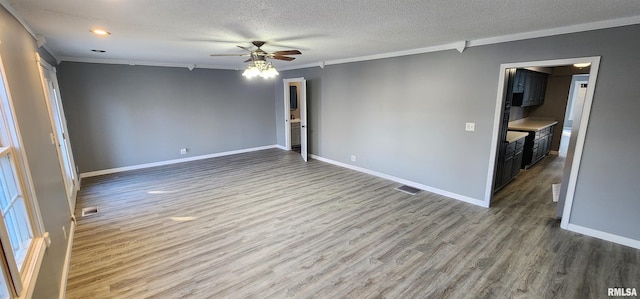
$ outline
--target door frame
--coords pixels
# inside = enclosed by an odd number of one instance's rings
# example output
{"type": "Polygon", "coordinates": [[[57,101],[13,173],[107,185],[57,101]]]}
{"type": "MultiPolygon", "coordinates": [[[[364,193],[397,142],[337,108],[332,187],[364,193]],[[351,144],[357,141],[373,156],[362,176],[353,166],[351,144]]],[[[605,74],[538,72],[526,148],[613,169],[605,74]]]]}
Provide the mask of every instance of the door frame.
{"type": "Polygon", "coordinates": [[[36,52],[36,59],[38,67],[45,100],[51,124],[52,133],[51,138],[55,144],[66,194],[71,215],[74,215],[76,194],[79,189],[79,176],[76,170],[76,166],[71,146],[67,127],[66,118],[62,104],[59,85],[57,79],[56,68],[51,65],[44,60],[36,52]],[[49,88],[45,79],[44,71],[49,72],[49,76],[55,92],[55,99],[51,98],[49,88]],[[68,178],[66,170],[65,160],[61,155],[65,155],[68,161],[72,177],[68,178]],[[61,140],[58,134],[58,128],[62,130],[64,138],[61,140]],[[64,154],[58,144],[64,143],[66,151],[64,154]],[[54,109],[58,110],[58,122],[56,119],[54,109]],[[70,180],[70,185],[66,180],[70,180]]]}
{"type": "Polygon", "coordinates": [[[289,84],[292,83],[300,83],[299,94],[300,123],[301,141],[301,154],[304,160],[307,161],[308,157],[307,128],[307,114],[306,107],[307,103],[306,86],[306,81],[303,76],[298,78],[293,78],[283,79],[284,111],[285,149],[290,151],[292,149],[291,138],[290,105],[289,84]]]}
{"type": "Polygon", "coordinates": [[[565,199],[565,204],[562,215],[561,226],[564,230],[568,228],[575,192],[576,183],[583,151],[586,134],[600,62],[601,56],[593,56],[591,57],[583,57],[551,60],[535,61],[501,64],[500,69],[496,105],[491,143],[485,198],[486,206],[489,207],[493,196],[493,189],[494,173],[496,168],[499,133],[507,87],[505,74],[507,69],[514,68],[537,67],[553,67],[571,65],[578,63],[591,63],[590,68],[587,92],[583,103],[574,103],[575,107],[582,107],[582,109],[574,109],[574,119],[579,118],[580,122],[574,122],[572,131],[577,130],[577,134],[571,134],[568,152],[573,152],[573,158],[567,157],[565,163],[564,169],[570,169],[567,181],[563,177],[562,185],[566,185],[567,193],[565,199]]]}

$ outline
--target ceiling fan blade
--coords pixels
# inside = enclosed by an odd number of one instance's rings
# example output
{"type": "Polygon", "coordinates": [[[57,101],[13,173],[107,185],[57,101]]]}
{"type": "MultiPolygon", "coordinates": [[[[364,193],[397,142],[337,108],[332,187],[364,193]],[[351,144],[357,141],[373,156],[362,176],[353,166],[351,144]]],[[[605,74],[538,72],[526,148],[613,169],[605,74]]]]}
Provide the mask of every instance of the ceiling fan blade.
{"type": "Polygon", "coordinates": [[[275,55],[270,57],[270,58],[273,59],[288,61],[291,61],[295,59],[294,57],[290,57],[284,56],[275,55]]]}
{"type": "Polygon", "coordinates": [[[246,62],[250,62],[253,61],[253,58],[250,58],[244,61],[246,64],[246,62]]]}
{"type": "Polygon", "coordinates": [[[210,56],[215,56],[213,57],[218,56],[250,56],[250,54],[248,53],[243,53],[241,54],[210,54],[210,56]]]}
{"type": "Polygon", "coordinates": [[[277,56],[284,55],[298,55],[303,54],[298,50],[285,50],[283,51],[277,51],[272,53],[272,54],[277,56]]]}
{"type": "Polygon", "coordinates": [[[252,50],[248,48],[243,46],[237,45],[237,47],[238,47],[249,52],[252,52],[252,50]]]}

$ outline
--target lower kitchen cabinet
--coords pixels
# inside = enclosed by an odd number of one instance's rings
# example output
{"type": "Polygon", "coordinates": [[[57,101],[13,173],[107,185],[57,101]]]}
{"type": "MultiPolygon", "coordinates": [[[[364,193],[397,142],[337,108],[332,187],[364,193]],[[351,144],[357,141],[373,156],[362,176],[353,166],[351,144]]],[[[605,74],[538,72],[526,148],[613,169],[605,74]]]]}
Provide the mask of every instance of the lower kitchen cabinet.
{"type": "Polygon", "coordinates": [[[520,171],[520,166],[522,162],[525,139],[526,139],[524,135],[516,140],[511,140],[511,142],[505,141],[502,145],[500,152],[502,153],[498,158],[498,162],[496,175],[494,185],[494,190],[497,191],[506,185],[514,179],[520,171]]]}
{"type": "Polygon", "coordinates": [[[529,136],[525,139],[524,154],[523,159],[521,163],[521,168],[527,169],[532,166],[546,156],[550,151],[553,138],[553,132],[556,125],[552,125],[538,130],[533,131],[529,131],[529,136]]]}

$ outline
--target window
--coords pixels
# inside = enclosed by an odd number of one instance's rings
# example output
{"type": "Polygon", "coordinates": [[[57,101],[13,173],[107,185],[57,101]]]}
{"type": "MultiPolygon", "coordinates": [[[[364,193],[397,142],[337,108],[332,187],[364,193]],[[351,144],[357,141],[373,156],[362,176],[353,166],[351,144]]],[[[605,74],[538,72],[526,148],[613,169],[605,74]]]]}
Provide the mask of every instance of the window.
{"type": "Polygon", "coordinates": [[[35,194],[28,170],[26,156],[22,150],[18,125],[15,121],[14,113],[3,65],[0,58],[0,298],[22,298],[29,297],[33,289],[45,248],[43,234],[43,226],[35,202],[35,194]]]}
{"type": "Polygon", "coordinates": [[[4,229],[8,236],[11,253],[17,264],[22,265],[33,237],[31,226],[30,226],[28,214],[25,207],[24,200],[17,178],[17,172],[13,158],[12,149],[9,147],[0,147],[0,190],[0,216],[4,223],[4,229]]]}

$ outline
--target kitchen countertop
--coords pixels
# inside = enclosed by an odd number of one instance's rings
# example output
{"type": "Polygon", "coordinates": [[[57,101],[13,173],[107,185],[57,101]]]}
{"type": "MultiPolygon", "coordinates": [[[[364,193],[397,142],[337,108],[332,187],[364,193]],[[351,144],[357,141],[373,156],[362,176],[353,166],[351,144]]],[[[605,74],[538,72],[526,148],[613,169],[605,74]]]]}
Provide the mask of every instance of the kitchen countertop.
{"type": "Polygon", "coordinates": [[[302,120],[298,118],[297,119],[293,119],[292,118],[291,123],[300,123],[301,121],[302,120]]]}
{"type": "Polygon", "coordinates": [[[506,141],[509,143],[511,143],[521,139],[524,138],[530,134],[528,133],[516,131],[507,131],[506,141]]]}
{"type": "Polygon", "coordinates": [[[557,124],[556,120],[548,118],[539,118],[530,117],[526,118],[508,122],[508,130],[529,131],[537,131],[553,125],[557,124]]]}

